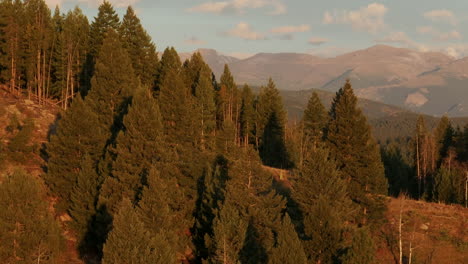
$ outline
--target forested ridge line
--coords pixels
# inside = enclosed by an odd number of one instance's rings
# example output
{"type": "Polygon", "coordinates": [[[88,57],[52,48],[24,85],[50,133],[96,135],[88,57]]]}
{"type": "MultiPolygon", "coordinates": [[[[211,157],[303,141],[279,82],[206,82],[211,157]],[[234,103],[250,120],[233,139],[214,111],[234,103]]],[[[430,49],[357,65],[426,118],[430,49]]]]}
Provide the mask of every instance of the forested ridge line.
{"type": "MultiPolygon", "coordinates": [[[[247,84],[239,88],[227,65],[218,79],[198,52],[183,63],[174,47],[169,47],[159,54],[131,6],[121,20],[109,2],[104,0],[91,24],[78,8],[63,15],[57,7],[53,16],[43,0],[17,1],[2,0],[0,4],[0,65],[2,82],[7,83],[10,94],[28,98],[36,96],[38,104],[44,106],[47,99],[59,100],[62,108],[53,125],[46,130],[47,141],[40,145],[32,139],[38,126],[29,108],[12,107],[0,108],[5,114],[0,161],[12,169],[2,177],[0,188],[0,216],[0,259],[7,263],[53,263],[59,261],[64,251],[63,229],[73,233],[79,257],[86,263],[332,263],[364,264],[377,262],[381,249],[395,246],[392,242],[398,233],[392,225],[386,234],[388,193],[397,196],[406,192],[411,198],[465,204],[463,184],[466,160],[467,129],[454,129],[447,117],[434,132],[427,129],[422,116],[415,126],[414,136],[405,144],[408,156],[402,156],[398,145],[378,145],[367,119],[360,108],[351,83],[347,80],[334,97],[330,107],[325,107],[316,93],[312,93],[301,121],[289,126],[284,104],[274,80],[269,79],[256,95],[247,84]],[[41,159],[43,167],[39,177],[15,168],[32,159],[41,159]],[[290,187],[282,185],[284,170],[290,171],[286,177],[290,187]],[[57,214],[68,219],[63,227],[56,219],[57,214]],[[52,198],[54,211],[46,210],[52,198]]],[[[417,258],[400,248],[400,261],[417,258]]]]}

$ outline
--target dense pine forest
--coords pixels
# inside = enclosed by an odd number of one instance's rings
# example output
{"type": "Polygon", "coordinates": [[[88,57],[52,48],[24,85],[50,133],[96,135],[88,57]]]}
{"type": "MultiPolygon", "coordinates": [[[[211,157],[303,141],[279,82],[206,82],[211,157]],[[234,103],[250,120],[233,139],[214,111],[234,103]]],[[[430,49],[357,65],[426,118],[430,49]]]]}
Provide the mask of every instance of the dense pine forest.
{"type": "MultiPolygon", "coordinates": [[[[85,263],[224,263],[266,263],[273,264],[328,263],[359,264],[376,263],[380,245],[386,243],[381,231],[386,222],[388,196],[459,205],[462,211],[467,205],[468,158],[468,126],[454,127],[448,117],[442,118],[434,130],[429,129],[422,115],[413,125],[413,132],[409,135],[377,142],[366,117],[358,106],[351,82],[347,81],[336,94],[329,109],[323,105],[317,94],[313,92],[300,122],[289,122],[279,89],[272,78],[256,93],[248,85],[238,86],[227,65],[221,76],[215,76],[200,54],[195,52],[189,60],[181,61],[176,50],[171,47],[158,51],[132,8],[121,19],[109,2],[104,1],[91,24],[78,7],[64,15],[57,7],[53,13],[43,0],[0,0],[0,83],[9,94],[27,97],[40,105],[61,108],[44,144],[30,144],[35,120],[12,117],[0,144],[0,163],[24,163],[37,153],[44,161],[43,173],[38,178],[18,168],[0,178],[0,263],[62,263],[62,254],[66,249],[64,232],[75,239],[74,248],[85,263]],[[64,216],[70,219],[64,222],[57,219],[64,216]]],[[[411,249],[403,251],[401,229],[391,231],[393,239],[401,243],[394,263],[417,263],[411,249]]],[[[462,253],[468,243],[462,240],[462,253]]]]}

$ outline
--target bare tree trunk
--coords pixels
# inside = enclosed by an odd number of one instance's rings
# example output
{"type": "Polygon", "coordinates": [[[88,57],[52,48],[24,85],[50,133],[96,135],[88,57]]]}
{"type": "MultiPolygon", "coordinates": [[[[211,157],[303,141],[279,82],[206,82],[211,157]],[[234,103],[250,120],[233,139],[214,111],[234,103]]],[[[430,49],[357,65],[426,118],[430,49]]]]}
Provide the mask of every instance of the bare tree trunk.
{"type": "Polygon", "coordinates": [[[399,264],[403,264],[403,252],[402,233],[402,218],[403,212],[404,202],[406,198],[405,195],[401,195],[400,198],[399,223],[399,228],[398,226],[399,232],[399,264]]]}
{"type": "Polygon", "coordinates": [[[418,188],[418,199],[420,198],[421,194],[421,182],[420,165],[420,159],[419,142],[419,134],[417,134],[416,141],[416,158],[417,170],[418,188]]]}

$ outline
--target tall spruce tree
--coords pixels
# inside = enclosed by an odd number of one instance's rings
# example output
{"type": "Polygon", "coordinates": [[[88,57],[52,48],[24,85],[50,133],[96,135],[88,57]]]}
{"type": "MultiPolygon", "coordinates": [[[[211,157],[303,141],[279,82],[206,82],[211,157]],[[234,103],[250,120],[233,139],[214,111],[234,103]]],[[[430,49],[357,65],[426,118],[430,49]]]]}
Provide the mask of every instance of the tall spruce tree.
{"type": "Polygon", "coordinates": [[[314,146],[318,144],[317,143],[322,141],[325,127],[327,122],[327,114],[325,108],[322,103],[317,93],[313,92],[304,111],[304,115],[302,121],[303,122],[304,138],[305,144],[314,146]]]}
{"type": "Polygon", "coordinates": [[[282,219],[281,228],[277,231],[276,238],[275,246],[272,251],[268,259],[269,264],[303,264],[307,263],[307,258],[302,245],[292,223],[290,218],[288,214],[285,214],[282,219]]]}
{"type": "Polygon", "coordinates": [[[87,153],[81,160],[80,170],[77,176],[76,182],[70,195],[70,209],[68,210],[70,215],[73,220],[72,227],[76,232],[80,246],[85,247],[93,243],[91,241],[86,241],[85,239],[89,238],[93,231],[91,228],[97,212],[96,206],[100,184],[98,175],[95,167],[95,163],[87,153]]]}
{"type": "Polygon", "coordinates": [[[87,55],[83,70],[81,74],[82,76],[82,89],[81,94],[86,95],[91,86],[91,79],[94,74],[95,65],[96,61],[96,57],[102,49],[101,47],[104,41],[107,36],[108,31],[112,31],[116,32],[119,28],[120,24],[119,18],[110,2],[106,0],[104,0],[100,6],[99,5],[98,14],[94,19],[90,26],[89,37],[89,46],[87,55]]]}
{"type": "Polygon", "coordinates": [[[3,177],[0,186],[0,241],[0,259],[5,263],[55,263],[62,252],[63,246],[63,240],[59,226],[48,209],[48,205],[44,189],[36,179],[22,171],[17,171],[12,174],[3,177]]]}
{"type": "Polygon", "coordinates": [[[384,174],[384,170],[378,147],[372,135],[370,127],[367,123],[366,118],[357,106],[357,98],[354,94],[349,79],[337,93],[333,101],[330,113],[330,121],[327,127],[327,133],[326,138],[330,149],[335,157],[343,178],[350,183],[348,188],[351,199],[362,208],[361,220],[365,222],[368,219],[380,219],[383,207],[382,200],[378,195],[383,194],[387,194],[387,182],[384,174]]]}
{"type": "Polygon", "coordinates": [[[351,245],[346,251],[344,255],[341,258],[341,263],[346,264],[356,264],[354,263],[367,264],[374,263],[374,259],[375,249],[374,242],[371,237],[368,230],[365,228],[360,228],[355,231],[354,232],[352,240],[351,245]]]}
{"type": "MultiPolygon", "coordinates": [[[[182,71],[182,66],[179,55],[176,50],[172,47],[167,47],[164,51],[161,57],[161,60],[157,68],[155,81],[153,89],[156,95],[158,95],[162,86],[164,81],[166,81],[166,76],[170,71],[177,75],[182,71]]],[[[183,76],[178,76],[181,77],[183,76]]]]}
{"type": "Polygon", "coordinates": [[[157,67],[158,59],[155,45],[151,40],[151,38],[144,29],[139,19],[131,6],[129,6],[120,26],[119,31],[123,45],[129,54],[133,68],[142,85],[149,88],[153,85],[157,67]]]}
{"type": "Polygon", "coordinates": [[[195,90],[196,111],[198,112],[199,126],[201,130],[200,132],[201,142],[201,148],[205,149],[212,144],[211,143],[214,133],[216,126],[216,108],[214,98],[214,89],[212,85],[211,78],[211,70],[205,68],[201,69],[195,90]]]}
{"type": "Polygon", "coordinates": [[[100,123],[104,128],[110,130],[114,136],[120,130],[123,115],[126,110],[131,94],[140,85],[132,68],[130,59],[127,52],[122,46],[117,33],[113,30],[109,30],[106,35],[97,57],[94,75],[91,81],[91,89],[87,95],[86,100],[94,111],[98,116],[100,123]]]}
{"type": "Polygon", "coordinates": [[[205,236],[213,236],[213,221],[217,211],[224,201],[225,187],[228,176],[227,160],[219,155],[213,165],[207,165],[202,178],[200,180],[197,205],[195,216],[196,216],[194,228],[194,242],[197,249],[197,258],[202,259],[206,258],[209,250],[205,244],[205,236]]]}
{"type": "Polygon", "coordinates": [[[78,176],[81,170],[81,161],[87,154],[93,163],[94,168],[103,154],[105,146],[109,133],[102,128],[97,115],[79,95],[73,102],[70,109],[66,111],[58,122],[57,126],[56,133],[51,135],[49,144],[47,146],[47,173],[44,179],[54,195],[59,196],[58,207],[59,211],[66,211],[70,208],[72,204],[70,196],[77,181],[78,176]]]}
{"type": "Polygon", "coordinates": [[[111,166],[111,171],[110,176],[106,177],[100,191],[100,205],[105,205],[109,212],[114,213],[120,201],[124,197],[128,197],[134,204],[140,199],[145,177],[152,165],[162,161],[163,149],[163,132],[161,115],[157,103],[148,90],[144,88],[137,90],[128,109],[128,111],[123,120],[123,126],[117,137],[114,145],[108,149],[110,155],[113,159],[111,166]]]}
{"type": "Polygon", "coordinates": [[[209,240],[207,236],[208,244],[212,244],[212,253],[208,259],[208,263],[241,263],[240,254],[243,247],[248,225],[244,215],[239,210],[235,203],[229,199],[227,199],[219,211],[213,223],[213,237],[209,240]]]}
{"type": "Polygon", "coordinates": [[[186,204],[186,199],[184,191],[175,178],[168,175],[163,175],[153,167],[149,171],[147,178],[147,186],[144,187],[142,197],[137,206],[136,211],[142,221],[147,229],[152,235],[165,234],[167,238],[167,243],[174,252],[173,259],[177,255],[179,259],[190,258],[184,254],[192,248],[188,234],[190,227],[194,224],[191,216],[192,212],[192,208],[186,204]]]}
{"type": "Polygon", "coordinates": [[[120,21],[118,16],[112,5],[109,1],[105,0],[101,3],[98,9],[98,13],[90,27],[90,54],[93,56],[97,55],[100,51],[106,35],[109,30],[117,31],[120,25],[120,21]]]}
{"type": "Polygon", "coordinates": [[[256,107],[257,112],[256,135],[260,143],[259,148],[261,157],[265,165],[282,168],[288,168],[290,164],[284,140],[284,128],[286,120],[286,115],[281,97],[277,88],[272,79],[270,78],[267,86],[262,88],[260,92],[256,107]]]}
{"type": "Polygon", "coordinates": [[[330,151],[319,144],[318,147],[309,151],[306,156],[303,166],[299,172],[297,178],[293,179],[293,187],[292,198],[297,203],[299,212],[293,215],[297,224],[296,228],[301,234],[302,242],[309,261],[324,263],[333,263],[343,245],[343,234],[345,230],[345,222],[351,218],[352,204],[347,192],[346,182],[342,178],[335,162],[331,157],[330,151]]]}
{"type": "Polygon", "coordinates": [[[105,244],[103,251],[104,253],[102,261],[103,264],[131,263],[152,264],[165,264],[176,263],[175,254],[173,250],[168,244],[165,234],[161,233],[154,235],[147,231],[143,223],[139,218],[130,200],[124,199],[120,204],[118,212],[115,217],[113,227],[105,244]]]}

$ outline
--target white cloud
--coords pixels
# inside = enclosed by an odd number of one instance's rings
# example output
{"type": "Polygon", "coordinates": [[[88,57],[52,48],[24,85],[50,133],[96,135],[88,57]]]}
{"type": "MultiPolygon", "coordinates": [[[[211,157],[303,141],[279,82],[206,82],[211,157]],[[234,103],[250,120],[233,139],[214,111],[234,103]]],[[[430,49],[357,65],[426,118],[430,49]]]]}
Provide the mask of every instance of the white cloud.
{"type": "Polygon", "coordinates": [[[301,32],[305,32],[310,31],[311,28],[310,25],[304,24],[303,25],[295,26],[287,26],[277,27],[270,30],[271,33],[278,34],[288,34],[301,32]]]}
{"type": "Polygon", "coordinates": [[[438,41],[443,41],[441,42],[453,40],[458,40],[462,39],[462,35],[459,31],[453,30],[449,32],[442,32],[432,27],[428,26],[423,26],[425,27],[419,27],[417,28],[417,32],[424,35],[428,35],[432,36],[433,40],[438,41]]]}
{"type": "Polygon", "coordinates": [[[435,22],[445,22],[450,24],[455,25],[457,24],[457,20],[455,15],[451,11],[444,9],[440,9],[442,10],[435,10],[429,11],[423,14],[423,15],[425,18],[435,22]]]}
{"type": "Polygon", "coordinates": [[[308,40],[308,42],[309,44],[318,46],[323,44],[329,42],[329,39],[325,38],[317,37],[313,37],[308,40]]]}
{"type": "MultiPolygon", "coordinates": [[[[102,4],[103,0],[46,0],[47,5],[51,7],[60,6],[64,3],[67,2],[71,2],[87,4],[89,6],[96,7],[102,4]]],[[[115,7],[118,8],[125,8],[129,6],[133,6],[141,0],[106,0],[109,2],[115,7]]]]}
{"type": "Polygon", "coordinates": [[[234,28],[228,31],[223,33],[224,35],[236,37],[247,40],[262,40],[266,39],[263,33],[255,32],[249,24],[244,22],[240,22],[242,23],[237,24],[234,28]]]}
{"type": "Polygon", "coordinates": [[[196,45],[200,46],[201,45],[205,45],[206,43],[205,41],[201,40],[195,36],[193,36],[189,38],[184,41],[185,44],[192,45],[196,45]]]}
{"type": "Polygon", "coordinates": [[[242,14],[246,12],[247,9],[253,9],[268,8],[269,10],[268,14],[273,15],[278,15],[286,13],[287,9],[284,3],[280,0],[229,0],[231,1],[206,2],[196,6],[187,9],[188,12],[192,12],[213,13],[217,14],[228,13],[242,14]]]}
{"type": "Polygon", "coordinates": [[[325,24],[350,24],[354,30],[358,30],[365,31],[372,33],[376,33],[380,30],[386,27],[384,19],[388,9],[385,5],[377,3],[372,3],[365,7],[362,7],[358,10],[346,11],[348,10],[340,11],[334,11],[333,14],[329,11],[325,12],[322,22],[325,24]]]}

